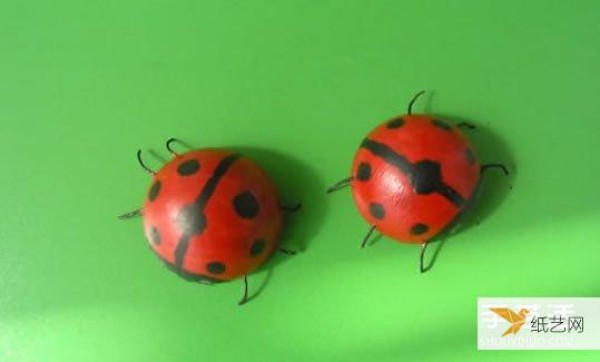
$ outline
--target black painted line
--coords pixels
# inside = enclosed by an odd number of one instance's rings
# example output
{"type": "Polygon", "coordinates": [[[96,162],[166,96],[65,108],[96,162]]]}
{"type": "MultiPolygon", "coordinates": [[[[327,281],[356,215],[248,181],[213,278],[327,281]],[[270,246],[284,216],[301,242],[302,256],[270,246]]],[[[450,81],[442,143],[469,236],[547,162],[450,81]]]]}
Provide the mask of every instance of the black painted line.
{"type": "Polygon", "coordinates": [[[381,158],[388,163],[400,169],[401,171],[410,176],[414,173],[413,168],[413,164],[409,162],[406,158],[402,156],[397,153],[392,149],[384,144],[374,141],[367,138],[362,142],[361,147],[366,149],[370,151],[375,155],[381,158]]]}
{"type": "Polygon", "coordinates": [[[183,262],[185,258],[185,255],[187,252],[191,238],[191,235],[184,234],[180,239],[176,247],[175,252],[175,264],[176,268],[181,269],[182,269],[183,265],[183,262]]]}
{"type": "MultiPolygon", "coordinates": [[[[193,206],[196,212],[203,214],[205,207],[215,191],[217,186],[221,179],[232,165],[240,156],[237,154],[232,154],[222,159],[205,185],[200,194],[192,205],[185,206],[187,207],[193,206]]],[[[188,249],[191,238],[195,234],[189,234],[185,233],[180,239],[175,250],[175,267],[181,270],[183,266],[183,262],[188,249]]]]}
{"type": "Polygon", "coordinates": [[[215,169],[212,176],[207,182],[205,186],[196,200],[195,204],[199,205],[202,211],[215,191],[217,185],[221,179],[232,165],[240,156],[237,154],[233,154],[228,156],[221,160],[215,169]]]}
{"type": "MultiPolygon", "coordinates": [[[[415,169],[414,164],[409,161],[403,156],[399,154],[386,145],[367,138],[361,143],[361,148],[364,148],[372,152],[374,155],[379,157],[389,164],[396,167],[407,176],[410,180],[414,180],[415,174],[415,169]]],[[[466,202],[464,198],[455,190],[448,185],[442,182],[440,182],[435,189],[436,192],[444,197],[458,208],[462,208],[466,202]]]]}
{"type": "Polygon", "coordinates": [[[458,192],[449,186],[444,183],[436,187],[436,192],[443,196],[452,203],[459,209],[465,205],[466,201],[458,192]]]}

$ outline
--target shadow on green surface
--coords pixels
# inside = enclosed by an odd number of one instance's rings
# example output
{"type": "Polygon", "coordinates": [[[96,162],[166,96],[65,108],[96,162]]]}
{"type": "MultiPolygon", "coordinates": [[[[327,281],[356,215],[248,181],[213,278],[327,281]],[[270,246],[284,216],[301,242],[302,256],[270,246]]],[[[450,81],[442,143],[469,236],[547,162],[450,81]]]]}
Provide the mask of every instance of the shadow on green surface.
{"type": "Polygon", "coordinates": [[[229,148],[250,158],[263,167],[269,176],[273,179],[279,190],[282,205],[289,206],[301,203],[303,207],[296,212],[285,212],[285,224],[281,242],[282,246],[301,252],[306,251],[325,220],[326,210],[325,195],[314,190],[324,190],[324,185],[315,171],[306,164],[293,157],[277,151],[257,148],[241,147],[231,147],[229,148]]]}
{"type": "Polygon", "coordinates": [[[261,284],[257,287],[250,287],[250,295],[249,300],[256,298],[263,291],[270,280],[274,268],[285,262],[301,257],[306,252],[325,221],[326,211],[325,194],[321,192],[314,192],[323,190],[325,186],[317,174],[310,166],[295,158],[277,151],[259,148],[241,147],[228,147],[231,149],[250,158],[263,167],[269,176],[273,179],[279,190],[282,205],[289,206],[301,203],[303,207],[296,212],[284,212],[284,228],[281,239],[281,247],[295,251],[296,255],[292,256],[277,252],[254,273],[267,272],[267,277],[262,278],[261,284]]]}
{"type": "Polygon", "coordinates": [[[514,159],[506,144],[495,134],[481,123],[454,116],[438,115],[442,118],[457,124],[464,122],[474,125],[476,129],[467,129],[463,132],[472,143],[481,164],[499,163],[505,165],[511,174],[507,177],[499,170],[492,169],[485,172],[481,177],[475,193],[468,206],[449,228],[447,232],[443,233],[442,238],[465,231],[474,226],[478,225],[493,214],[500,207],[507,197],[515,182],[517,172],[514,159]]]}

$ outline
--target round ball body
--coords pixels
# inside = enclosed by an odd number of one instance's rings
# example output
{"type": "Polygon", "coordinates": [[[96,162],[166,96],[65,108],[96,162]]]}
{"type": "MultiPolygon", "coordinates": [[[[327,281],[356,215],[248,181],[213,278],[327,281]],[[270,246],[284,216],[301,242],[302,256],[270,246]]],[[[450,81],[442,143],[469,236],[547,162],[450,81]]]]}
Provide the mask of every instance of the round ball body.
{"type": "Polygon", "coordinates": [[[153,251],[173,271],[187,279],[208,283],[230,280],[248,274],[265,262],[277,247],[282,225],[282,214],[277,189],[267,175],[258,165],[247,158],[225,150],[213,149],[200,149],[176,156],[154,175],[143,210],[144,226],[146,237],[153,251]]]}
{"type": "Polygon", "coordinates": [[[461,213],[474,194],[480,178],[480,165],[469,141],[458,128],[436,118],[426,115],[406,115],[386,121],[371,131],[363,141],[355,156],[352,168],[353,180],[351,184],[354,202],[362,216],[381,233],[401,242],[412,243],[423,243],[431,239],[442,231],[461,213]]]}

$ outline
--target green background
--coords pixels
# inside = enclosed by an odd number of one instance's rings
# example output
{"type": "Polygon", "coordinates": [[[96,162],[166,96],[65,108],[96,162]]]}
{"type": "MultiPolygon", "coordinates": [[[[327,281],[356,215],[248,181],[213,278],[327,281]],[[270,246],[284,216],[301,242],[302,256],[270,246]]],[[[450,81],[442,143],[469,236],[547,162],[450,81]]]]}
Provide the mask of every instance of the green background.
{"type": "Polygon", "coordinates": [[[600,48],[600,3],[596,1],[266,1],[191,0],[183,1],[39,1],[2,2],[0,6],[0,158],[3,169],[0,187],[0,361],[72,361],[405,360],[600,360],[599,351],[476,351],[476,301],[478,296],[600,296],[600,233],[598,111],[600,48]],[[269,266],[250,278],[251,291],[260,295],[241,308],[235,305],[241,293],[240,281],[210,287],[184,282],[163,268],[145,245],[140,219],[120,223],[115,216],[141,205],[150,179],[136,164],[135,151],[142,147],[148,164],[156,169],[167,156],[163,141],[175,136],[196,147],[215,146],[241,148],[272,172],[287,202],[303,201],[305,209],[288,219],[284,245],[305,251],[294,258],[277,257],[269,266]],[[513,172],[510,180],[492,172],[485,177],[483,196],[466,229],[445,240],[432,270],[422,276],[417,271],[418,248],[382,238],[364,251],[358,245],[368,227],[355,209],[348,189],[326,198],[325,187],[348,175],[354,151],[365,134],[381,121],[405,111],[408,99],[421,88],[430,91],[414,109],[471,121],[479,126],[471,135],[483,160],[507,162],[513,172]]]}

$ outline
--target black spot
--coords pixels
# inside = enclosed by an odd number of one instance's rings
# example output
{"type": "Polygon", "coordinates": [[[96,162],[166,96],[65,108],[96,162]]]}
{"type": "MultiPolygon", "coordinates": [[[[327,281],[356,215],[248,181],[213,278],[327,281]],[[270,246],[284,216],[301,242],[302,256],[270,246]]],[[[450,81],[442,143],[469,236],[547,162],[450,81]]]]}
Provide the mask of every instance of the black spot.
{"type": "Polygon", "coordinates": [[[202,233],[206,226],[206,218],[201,208],[196,204],[192,204],[182,208],[177,216],[177,221],[181,230],[182,234],[189,237],[190,236],[202,233]]]}
{"type": "Polygon", "coordinates": [[[382,205],[378,203],[371,203],[369,207],[371,215],[375,218],[379,220],[383,219],[385,216],[385,211],[383,205],[382,205]]]}
{"type": "Polygon", "coordinates": [[[190,160],[185,161],[178,166],[177,171],[179,175],[184,176],[189,176],[195,174],[200,168],[198,161],[194,159],[190,159],[190,160]]]}
{"type": "Polygon", "coordinates": [[[221,274],[225,272],[226,268],[225,264],[224,264],[220,262],[211,262],[206,265],[206,267],[207,271],[212,274],[221,274]]]}
{"type": "Polygon", "coordinates": [[[395,118],[397,119],[391,120],[392,121],[388,122],[387,127],[389,129],[394,129],[402,127],[405,123],[404,119],[400,118],[395,118]]]}
{"type": "Polygon", "coordinates": [[[475,156],[472,150],[473,149],[467,148],[465,151],[465,156],[469,164],[474,164],[476,159],[475,160],[475,156]]]}
{"type": "Polygon", "coordinates": [[[420,223],[413,225],[410,231],[411,234],[415,235],[419,235],[423,234],[427,232],[429,228],[427,225],[420,223]]]}
{"type": "Polygon", "coordinates": [[[148,194],[148,197],[150,201],[154,201],[157,197],[160,191],[161,187],[161,182],[158,180],[156,180],[151,187],[148,194]]]}
{"type": "Polygon", "coordinates": [[[438,119],[434,119],[432,122],[433,125],[437,127],[446,131],[452,131],[452,128],[447,124],[445,122],[438,119]]]}
{"type": "Polygon", "coordinates": [[[157,228],[154,226],[152,226],[149,233],[150,241],[153,245],[160,245],[161,239],[160,235],[157,228]]]}
{"type": "Polygon", "coordinates": [[[416,162],[414,165],[411,181],[416,193],[421,194],[428,194],[438,190],[439,186],[442,185],[442,180],[441,167],[438,162],[427,160],[416,162]]]}
{"type": "Polygon", "coordinates": [[[249,219],[254,218],[258,214],[259,210],[259,205],[257,200],[251,192],[247,191],[241,193],[234,197],[233,201],[233,205],[237,214],[242,218],[249,219]]]}
{"type": "Polygon", "coordinates": [[[361,181],[366,181],[370,179],[371,175],[371,165],[365,162],[361,162],[358,167],[356,178],[361,181]]]}
{"type": "Polygon", "coordinates": [[[264,251],[266,244],[264,239],[255,240],[250,249],[250,255],[252,256],[256,256],[260,254],[264,251]]]}

